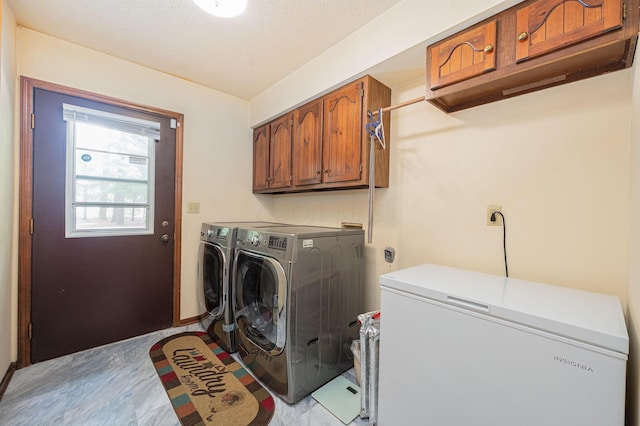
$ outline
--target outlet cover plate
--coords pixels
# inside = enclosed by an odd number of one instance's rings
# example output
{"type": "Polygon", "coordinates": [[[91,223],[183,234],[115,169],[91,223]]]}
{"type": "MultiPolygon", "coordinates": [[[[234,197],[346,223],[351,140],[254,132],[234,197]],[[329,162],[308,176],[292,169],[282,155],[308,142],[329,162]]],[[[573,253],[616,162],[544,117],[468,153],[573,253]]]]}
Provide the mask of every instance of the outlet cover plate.
{"type": "Polygon", "coordinates": [[[501,205],[488,205],[487,208],[487,213],[486,217],[487,225],[490,226],[502,226],[502,221],[503,223],[502,216],[500,215],[496,215],[495,218],[496,220],[492,222],[491,217],[492,213],[496,212],[501,212],[501,205]]]}

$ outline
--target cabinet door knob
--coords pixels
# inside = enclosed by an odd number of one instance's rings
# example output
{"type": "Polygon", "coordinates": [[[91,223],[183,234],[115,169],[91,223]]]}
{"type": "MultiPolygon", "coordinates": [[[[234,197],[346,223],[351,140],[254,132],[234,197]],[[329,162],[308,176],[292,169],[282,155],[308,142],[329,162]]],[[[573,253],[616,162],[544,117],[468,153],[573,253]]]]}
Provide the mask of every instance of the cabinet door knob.
{"type": "Polygon", "coordinates": [[[324,172],[325,173],[329,173],[329,169],[325,169],[324,172]]]}
{"type": "Polygon", "coordinates": [[[316,174],[319,175],[321,174],[321,171],[319,170],[318,169],[316,174]]]}
{"type": "Polygon", "coordinates": [[[528,34],[527,32],[523,32],[519,34],[518,39],[519,41],[523,41],[527,40],[529,35],[528,34]]]}
{"type": "Polygon", "coordinates": [[[489,53],[493,52],[494,48],[493,45],[489,44],[485,46],[484,51],[485,53],[489,53]]]}

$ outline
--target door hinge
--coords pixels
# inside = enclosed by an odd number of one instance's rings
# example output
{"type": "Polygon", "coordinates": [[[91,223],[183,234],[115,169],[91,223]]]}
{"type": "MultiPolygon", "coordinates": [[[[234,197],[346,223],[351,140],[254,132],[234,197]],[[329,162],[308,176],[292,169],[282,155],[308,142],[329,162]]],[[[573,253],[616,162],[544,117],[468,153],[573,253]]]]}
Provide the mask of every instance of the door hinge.
{"type": "Polygon", "coordinates": [[[359,166],[359,170],[361,174],[362,173],[363,167],[361,163],[359,166]]]}
{"type": "Polygon", "coordinates": [[[627,6],[626,2],[623,2],[623,17],[622,15],[623,20],[625,20],[627,16],[627,6]]]}
{"type": "Polygon", "coordinates": [[[364,97],[364,87],[363,83],[360,83],[360,97],[364,97]]]}
{"type": "Polygon", "coordinates": [[[32,338],[32,323],[30,322],[28,326],[28,339],[31,340],[32,338]]]}
{"type": "Polygon", "coordinates": [[[35,115],[33,112],[31,115],[31,129],[35,129],[35,115]]]}
{"type": "Polygon", "coordinates": [[[29,225],[29,234],[32,235],[33,235],[34,231],[34,219],[32,218],[30,218],[29,225]]]}

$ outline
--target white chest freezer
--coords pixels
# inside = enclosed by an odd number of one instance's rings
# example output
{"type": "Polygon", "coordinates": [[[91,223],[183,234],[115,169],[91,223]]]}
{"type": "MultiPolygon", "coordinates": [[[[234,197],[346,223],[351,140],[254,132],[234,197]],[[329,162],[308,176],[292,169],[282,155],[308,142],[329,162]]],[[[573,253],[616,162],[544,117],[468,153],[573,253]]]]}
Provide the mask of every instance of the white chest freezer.
{"type": "Polygon", "coordinates": [[[627,332],[619,298],[600,294],[429,264],[381,275],[381,305],[378,420],[380,425],[489,426],[590,426],[623,426],[624,417],[626,365],[629,345],[627,332]]]}

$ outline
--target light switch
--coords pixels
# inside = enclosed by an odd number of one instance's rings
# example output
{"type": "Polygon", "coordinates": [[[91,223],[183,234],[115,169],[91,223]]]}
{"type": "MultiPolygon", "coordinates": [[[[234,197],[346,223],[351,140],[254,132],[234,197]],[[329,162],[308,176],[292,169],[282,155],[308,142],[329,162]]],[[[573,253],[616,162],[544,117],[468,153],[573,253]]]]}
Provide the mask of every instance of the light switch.
{"type": "Polygon", "coordinates": [[[199,202],[188,202],[187,205],[187,213],[199,213],[199,202]]]}

